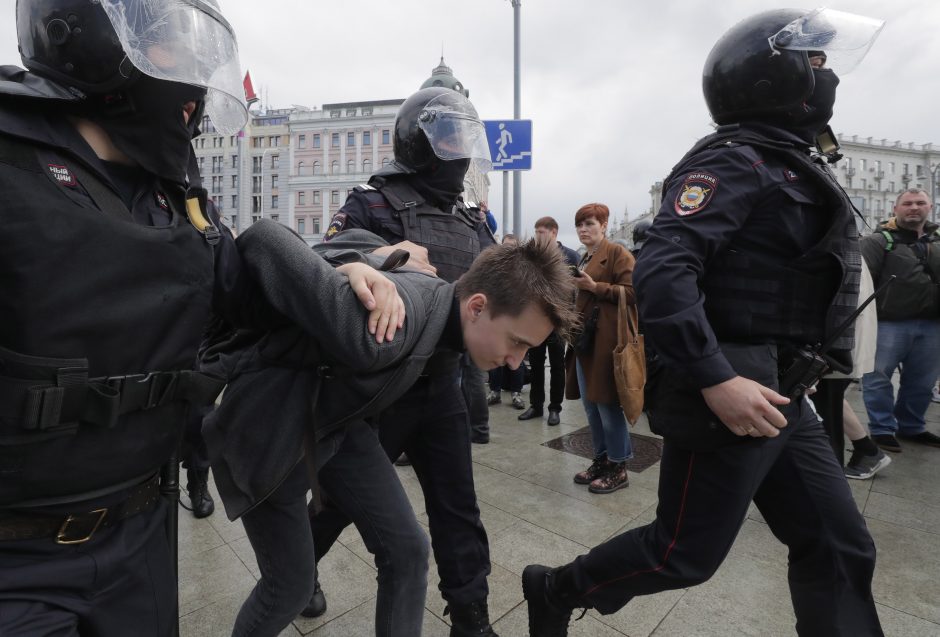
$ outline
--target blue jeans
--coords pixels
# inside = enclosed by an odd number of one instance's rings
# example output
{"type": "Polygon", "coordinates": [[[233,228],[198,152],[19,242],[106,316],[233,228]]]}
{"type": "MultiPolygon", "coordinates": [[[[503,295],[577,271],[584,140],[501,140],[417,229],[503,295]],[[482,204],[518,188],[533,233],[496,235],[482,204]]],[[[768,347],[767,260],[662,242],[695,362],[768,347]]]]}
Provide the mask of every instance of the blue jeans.
{"type": "Polygon", "coordinates": [[[925,431],[925,413],[930,401],[932,389],[940,371],[940,320],[915,319],[903,321],[887,321],[879,322],[875,369],[863,376],[863,397],[869,419],[869,427],[872,435],[900,434],[904,436],[911,436],[925,431]],[[901,368],[899,392],[895,401],[891,377],[900,364],[901,368]]]}
{"type": "MultiPolygon", "coordinates": [[[[426,535],[418,523],[395,471],[381,447],[375,432],[362,421],[350,424],[345,431],[318,443],[318,456],[330,456],[318,473],[318,481],[327,499],[353,520],[367,548],[375,557],[378,584],[375,625],[376,637],[409,637],[420,635],[426,594],[429,549],[426,535]],[[336,445],[335,453],[329,454],[328,445],[336,445]]],[[[244,525],[258,562],[262,577],[239,613],[232,636],[275,636],[295,618],[312,597],[315,578],[314,546],[305,494],[309,487],[306,466],[301,461],[272,495],[242,517],[244,525]]]]}
{"type": "Polygon", "coordinates": [[[594,403],[586,398],[586,381],[580,361],[576,361],[576,372],[582,401],[588,420],[591,431],[594,449],[595,459],[605,454],[611,462],[622,462],[633,457],[633,452],[626,419],[619,403],[594,403]]]}

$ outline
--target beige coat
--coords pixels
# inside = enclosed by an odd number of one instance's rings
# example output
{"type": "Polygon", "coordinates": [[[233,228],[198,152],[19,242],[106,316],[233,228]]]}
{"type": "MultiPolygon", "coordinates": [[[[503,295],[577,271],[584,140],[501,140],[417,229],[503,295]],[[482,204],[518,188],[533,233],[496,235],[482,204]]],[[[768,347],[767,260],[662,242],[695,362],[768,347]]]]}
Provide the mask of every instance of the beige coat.
{"type": "Polygon", "coordinates": [[[586,388],[578,388],[574,353],[568,356],[566,362],[566,399],[577,399],[581,397],[580,390],[584,390],[587,399],[593,402],[609,404],[619,402],[613,371],[613,360],[612,353],[617,344],[617,326],[619,295],[619,288],[624,287],[628,304],[635,304],[635,293],[632,282],[632,273],[635,261],[630,252],[621,246],[603,239],[584,271],[598,284],[595,293],[580,290],[576,300],[576,308],[582,321],[589,317],[596,303],[600,308],[597,330],[592,352],[577,355],[585,374],[586,388]]]}

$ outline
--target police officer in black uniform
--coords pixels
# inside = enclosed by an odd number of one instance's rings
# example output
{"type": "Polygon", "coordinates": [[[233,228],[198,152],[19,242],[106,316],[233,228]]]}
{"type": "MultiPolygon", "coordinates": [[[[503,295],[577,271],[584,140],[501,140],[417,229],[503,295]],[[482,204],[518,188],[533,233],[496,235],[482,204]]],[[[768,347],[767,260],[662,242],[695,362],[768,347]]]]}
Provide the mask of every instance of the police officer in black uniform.
{"type": "Polygon", "coordinates": [[[829,11],[774,10],[744,20],[721,37],[704,64],[704,97],[719,130],[696,144],[666,179],[662,207],[653,223],[633,276],[648,344],[658,352],[660,365],[650,371],[650,428],[664,436],[657,515],[654,523],[617,536],[556,570],[532,564],[523,573],[532,636],[564,635],[573,608],[595,608],[605,614],[617,611],[635,596],[694,585],[709,580],[727,555],[753,500],[777,538],[789,546],[789,580],[798,634],[819,636],[882,635],[871,589],[876,550],[821,427],[801,389],[816,380],[826,367],[850,368],[852,334],[839,329],[856,304],[861,261],[852,206],[826,166],[813,160],[810,148],[831,117],[837,80],[833,71],[810,63],[813,50],[826,49],[831,61],[842,47],[865,54],[882,22],[829,11]],[[827,353],[816,344],[833,339],[827,353]]]}
{"type": "MultiPolygon", "coordinates": [[[[403,102],[395,122],[393,163],[372,176],[367,185],[357,187],[333,218],[327,232],[327,241],[343,229],[364,228],[413,253],[410,263],[423,262],[426,268],[447,281],[454,281],[467,270],[481,250],[496,243],[487,225],[476,215],[469,213],[459,196],[471,161],[490,162],[484,128],[473,106],[461,93],[436,86],[418,91],[403,102]]],[[[466,406],[459,385],[459,358],[443,350],[428,362],[424,377],[378,419],[380,441],[392,460],[405,452],[411,461],[424,492],[434,554],[452,622],[451,637],[495,635],[489,623],[487,605],[488,588],[486,578],[490,571],[489,545],[475,497],[466,406]]],[[[321,559],[350,520],[330,506],[311,518],[317,558],[321,559]]],[[[307,616],[325,609],[324,602],[315,595],[307,616]]]]}
{"type": "Polygon", "coordinates": [[[242,275],[232,238],[206,211],[206,191],[187,187],[186,172],[196,125],[205,109],[220,130],[238,131],[246,121],[235,37],[214,0],[153,1],[146,12],[130,0],[18,0],[16,10],[19,46],[27,71],[7,65],[0,72],[0,338],[0,634],[173,635],[177,621],[175,561],[164,527],[171,510],[159,496],[158,471],[177,449],[188,404],[211,402],[221,385],[192,371],[210,306],[235,322],[264,324],[264,307],[252,304],[252,286],[242,275]]]}
{"type": "Polygon", "coordinates": [[[632,241],[633,245],[631,251],[635,259],[639,259],[642,248],[648,237],[649,230],[652,225],[652,219],[646,218],[638,221],[634,226],[632,232],[632,241]]]}

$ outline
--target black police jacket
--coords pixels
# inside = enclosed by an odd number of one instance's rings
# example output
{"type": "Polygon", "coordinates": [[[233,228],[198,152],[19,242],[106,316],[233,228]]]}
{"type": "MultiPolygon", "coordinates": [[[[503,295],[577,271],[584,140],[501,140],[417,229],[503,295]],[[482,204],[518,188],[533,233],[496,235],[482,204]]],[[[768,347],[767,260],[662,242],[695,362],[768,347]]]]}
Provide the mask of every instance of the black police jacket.
{"type": "Polygon", "coordinates": [[[399,174],[377,174],[371,178],[368,185],[356,187],[340,210],[334,216],[324,238],[328,241],[338,232],[345,229],[362,228],[374,233],[392,244],[407,240],[425,247],[428,251],[430,263],[437,268],[438,275],[446,281],[453,282],[468,269],[481,250],[496,243],[483,220],[473,218],[459,198],[450,210],[443,210],[433,205],[419,192],[409,184],[409,180],[418,177],[399,174]]]}
{"type": "MultiPolygon", "coordinates": [[[[767,126],[749,125],[704,139],[677,165],[664,187],[663,205],[653,223],[633,276],[647,340],[667,365],[682,368],[695,388],[705,388],[735,377],[736,372],[719,347],[719,341],[741,343],[769,343],[800,346],[824,341],[856,307],[861,263],[851,205],[826,168],[810,161],[805,142],[785,131],[767,126]]],[[[831,353],[836,367],[851,366],[851,329],[838,339],[831,353]]]]}
{"type": "Polygon", "coordinates": [[[139,190],[131,210],[126,209],[98,158],[65,117],[62,103],[49,97],[23,98],[42,82],[12,67],[0,68],[0,89],[21,86],[0,96],[0,222],[5,230],[0,235],[0,476],[0,507],[37,505],[85,499],[120,490],[155,472],[177,446],[188,401],[210,401],[221,386],[191,371],[211,305],[235,322],[264,322],[274,311],[250,302],[251,282],[240,273],[232,237],[212,224],[200,233],[187,218],[187,198],[205,199],[205,193],[187,193],[184,186],[154,179],[139,190]]]}

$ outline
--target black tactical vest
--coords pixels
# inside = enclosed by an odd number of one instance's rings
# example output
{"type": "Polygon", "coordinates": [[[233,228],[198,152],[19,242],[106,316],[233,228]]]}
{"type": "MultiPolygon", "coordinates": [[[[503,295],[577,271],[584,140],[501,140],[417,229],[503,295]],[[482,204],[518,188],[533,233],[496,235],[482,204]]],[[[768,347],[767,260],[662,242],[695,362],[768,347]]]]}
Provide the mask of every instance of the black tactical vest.
{"type": "Polygon", "coordinates": [[[0,223],[0,441],[0,507],[29,503],[72,500],[116,490],[156,471],[178,445],[198,345],[209,313],[213,282],[213,250],[182,213],[185,192],[166,190],[173,221],[163,228],[134,223],[115,195],[109,200],[87,170],[61,173],[79,181],[99,205],[82,205],[63,194],[54,174],[40,163],[32,146],[0,136],[0,223]]]}
{"type": "MultiPolygon", "coordinates": [[[[792,202],[792,205],[823,205],[831,216],[831,224],[821,239],[805,253],[788,261],[769,256],[736,250],[734,242],[711,262],[702,282],[706,315],[718,339],[733,342],[767,342],[788,343],[797,346],[818,344],[826,341],[857,307],[861,267],[858,234],[853,215],[854,208],[828,168],[816,163],[791,145],[763,137],[752,131],[734,131],[726,134],[719,133],[705,138],[687,154],[672,173],[677,175],[698,152],[727,145],[747,145],[773,155],[792,166],[796,166],[817,185],[819,201],[792,202]]],[[[847,372],[851,370],[851,353],[854,341],[854,329],[851,325],[834,343],[828,354],[835,370],[847,372]]]]}
{"type": "Polygon", "coordinates": [[[467,271],[481,249],[476,224],[459,199],[451,214],[431,205],[402,179],[387,181],[381,178],[373,178],[369,183],[383,195],[400,219],[405,239],[427,248],[431,264],[435,266],[439,277],[449,282],[454,282],[467,271]]]}

